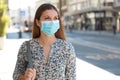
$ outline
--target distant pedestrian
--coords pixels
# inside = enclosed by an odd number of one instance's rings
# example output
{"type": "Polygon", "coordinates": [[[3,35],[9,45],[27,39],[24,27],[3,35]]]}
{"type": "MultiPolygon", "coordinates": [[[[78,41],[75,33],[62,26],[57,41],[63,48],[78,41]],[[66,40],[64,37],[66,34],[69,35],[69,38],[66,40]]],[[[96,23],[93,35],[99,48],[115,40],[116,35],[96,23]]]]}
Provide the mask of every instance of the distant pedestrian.
{"type": "Polygon", "coordinates": [[[115,22],[114,20],[112,26],[113,30],[113,34],[116,35],[116,27],[115,22]]]}
{"type": "Polygon", "coordinates": [[[18,53],[18,56],[15,69],[13,75],[13,80],[76,80],[76,60],[74,48],[71,43],[67,42],[64,33],[64,28],[62,25],[62,23],[59,14],[57,10],[53,5],[49,4],[45,3],[47,4],[43,4],[37,9],[34,20],[33,29],[32,28],[33,34],[32,33],[33,39],[28,40],[31,54],[31,62],[28,61],[30,61],[27,56],[27,52],[28,46],[27,48],[27,43],[25,40],[21,46],[18,53]],[[33,65],[31,68],[30,63],[34,64],[33,65]]]}
{"type": "Polygon", "coordinates": [[[28,27],[28,23],[26,19],[24,22],[25,27],[28,27]]]}
{"type": "Polygon", "coordinates": [[[71,34],[73,30],[73,25],[69,25],[69,30],[71,34]]]}
{"type": "Polygon", "coordinates": [[[116,27],[117,26],[113,25],[113,34],[116,35],[116,27]]]}

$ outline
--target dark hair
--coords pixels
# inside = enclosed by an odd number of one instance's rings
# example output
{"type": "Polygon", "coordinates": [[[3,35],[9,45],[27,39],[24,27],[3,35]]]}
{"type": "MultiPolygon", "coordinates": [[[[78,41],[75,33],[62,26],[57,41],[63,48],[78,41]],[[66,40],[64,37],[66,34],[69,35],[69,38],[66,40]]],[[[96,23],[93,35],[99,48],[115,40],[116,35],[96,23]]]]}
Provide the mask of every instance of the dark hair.
{"type": "Polygon", "coordinates": [[[60,28],[55,34],[56,38],[60,38],[61,39],[66,40],[65,33],[64,32],[64,28],[61,21],[59,13],[55,6],[51,5],[53,4],[46,3],[44,4],[43,4],[39,7],[38,8],[35,15],[34,22],[33,26],[32,35],[33,38],[37,38],[40,37],[41,33],[40,34],[41,28],[40,30],[39,26],[37,26],[36,20],[39,20],[43,12],[46,10],[54,9],[58,14],[58,16],[60,24],[60,28]]]}

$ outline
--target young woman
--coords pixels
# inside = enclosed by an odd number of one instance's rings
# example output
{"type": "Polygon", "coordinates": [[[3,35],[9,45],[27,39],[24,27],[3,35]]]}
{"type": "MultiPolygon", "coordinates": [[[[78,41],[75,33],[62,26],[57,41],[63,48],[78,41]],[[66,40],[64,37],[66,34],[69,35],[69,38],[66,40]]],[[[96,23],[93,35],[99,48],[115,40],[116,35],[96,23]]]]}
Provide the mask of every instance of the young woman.
{"type": "Polygon", "coordinates": [[[26,63],[29,62],[27,55],[27,45],[26,41],[24,42],[23,43],[20,48],[18,54],[18,56],[15,69],[13,75],[13,79],[16,80],[76,80],[76,59],[74,49],[72,45],[68,42],[67,43],[66,38],[64,32],[64,28],[62,25],[60,18],[60,16],[57,10],[52,4],[46,3],[44,4],[43,4],[37,9],[34,20],[33,31],[33,37],[30,41],[29,39],[31,55],[31,62],[33,65],[33,67],[26,67],[30,64],[26,63]]]}

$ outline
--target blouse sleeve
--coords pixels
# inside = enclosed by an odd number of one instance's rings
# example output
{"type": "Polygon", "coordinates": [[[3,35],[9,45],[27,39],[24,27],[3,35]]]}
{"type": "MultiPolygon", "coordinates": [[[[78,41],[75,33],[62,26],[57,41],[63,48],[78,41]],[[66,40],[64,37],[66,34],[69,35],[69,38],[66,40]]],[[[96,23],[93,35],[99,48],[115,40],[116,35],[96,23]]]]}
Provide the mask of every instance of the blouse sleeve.
{"type": "Polygon", "coordinates": [[[70,47],[68,51],[69,52],[69,56],[66,67],[66,80],[76,80],[76,57],[75,53],[74,48],[71,44],[70,47]]]}
{"type": "Polygon", "coordinates": [[[13,80],[18,80],[18,76],[22,74],[24,74],[25,68],[26,70],[27,62],[25,58],[27,56],[25,55],[27,51],[27,50],[26,46],[27,48],[25,41],[20,47],[19,51],[18,52],[16,64],[13,74],[13,80]]]}

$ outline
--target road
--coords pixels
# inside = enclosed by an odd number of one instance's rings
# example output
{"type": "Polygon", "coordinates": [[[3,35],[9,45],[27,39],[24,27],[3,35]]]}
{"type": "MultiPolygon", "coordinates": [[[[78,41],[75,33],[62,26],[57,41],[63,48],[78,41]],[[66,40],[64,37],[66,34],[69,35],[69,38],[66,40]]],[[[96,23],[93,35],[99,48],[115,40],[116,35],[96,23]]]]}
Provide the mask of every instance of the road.
{"type": "Polygon", "coordinates": [[[118,38],[114,36],[105,36],[100,34],[94,35],[92,35],[88,33],[89,34],[83,34],[86,32],[82,33],[77,33],[75,32],[71,33],[67,32],[66,36],[67,35],[68,42],[69,40],[73,45],[75,49],[76,53],[76,56],[81,59],[86,61],[101,68],[110,72],[116,75],[120,75],[120,41],[119,43],[120,39],[120,38],[118,38]]]}

